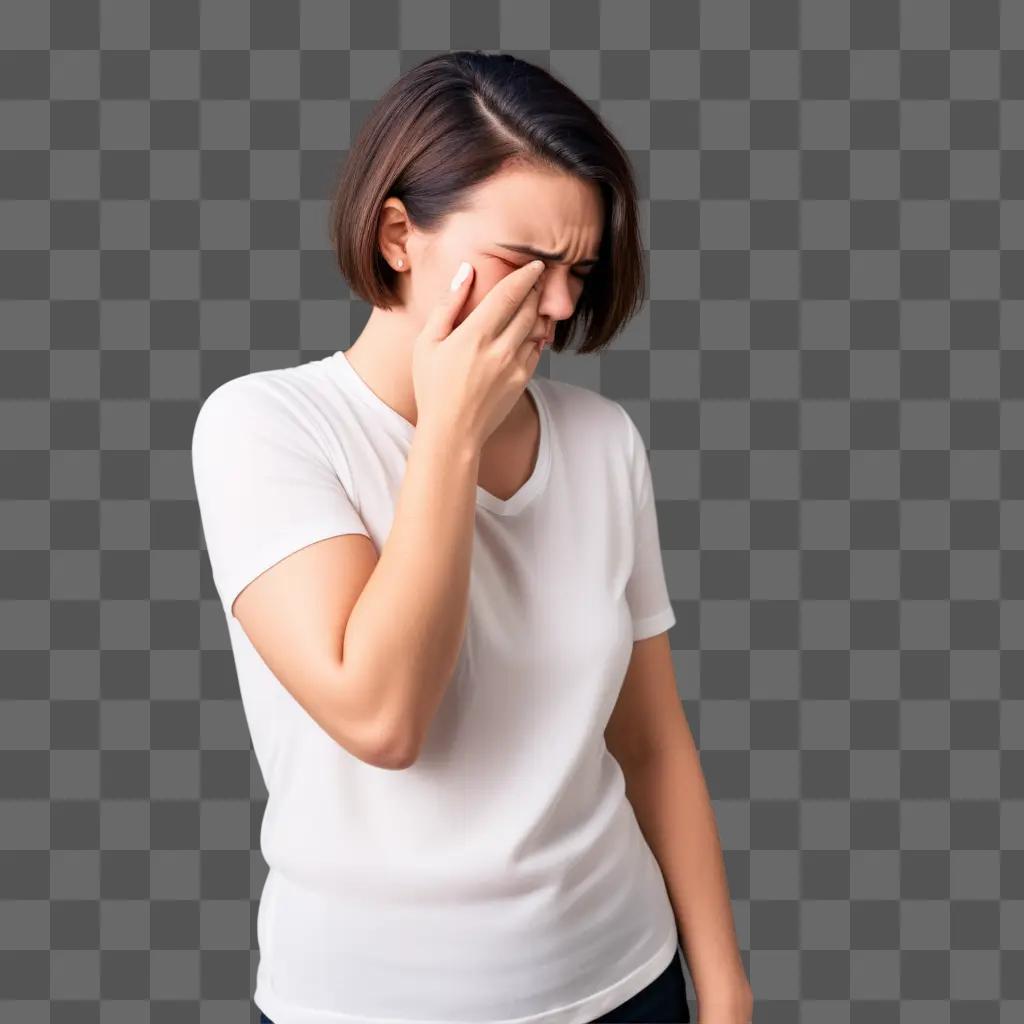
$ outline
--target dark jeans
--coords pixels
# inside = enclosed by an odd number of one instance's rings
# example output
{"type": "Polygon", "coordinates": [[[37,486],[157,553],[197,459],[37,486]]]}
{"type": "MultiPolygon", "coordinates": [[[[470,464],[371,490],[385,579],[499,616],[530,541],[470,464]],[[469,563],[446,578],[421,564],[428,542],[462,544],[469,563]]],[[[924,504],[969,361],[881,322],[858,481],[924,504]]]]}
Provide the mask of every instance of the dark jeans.
{"type": "MultiPolygon", "coordinates": [[[[677,948],[676,956],[664,971],[643,989],[625,1002],[595,1020],[590,1024],[690,1024],[691,1018],[687,998],[687,989],[680,954],[677,948]]],[[[274,1024],[271,1020],[261,1012],[259,1024],[274,1024]]]]}

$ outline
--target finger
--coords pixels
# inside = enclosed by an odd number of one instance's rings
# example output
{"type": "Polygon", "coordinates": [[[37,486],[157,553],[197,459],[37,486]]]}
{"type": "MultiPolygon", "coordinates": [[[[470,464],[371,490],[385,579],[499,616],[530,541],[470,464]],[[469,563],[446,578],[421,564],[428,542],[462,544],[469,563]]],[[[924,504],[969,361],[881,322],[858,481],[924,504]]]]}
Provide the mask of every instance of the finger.
{"type": "Polygon", "coordinates": [[[469,294],[475,273],[473,266],[469,261],[462,261],[456,269],[451,281],[439,298],[430,312],[424,325],[424,331],[437,341],[449,336],[454,327],[455,321],[469,294]]]}
{"type": "Polygon", "coordinates": [[[525,372],[528,377],[532,377],[541,358],[542,350],[540,344],[528,339],[519,344],[515,358],[518,364],[525,372]]]}
{"type": "Polygon", "coordinates": [[[540,294],[537,289],[531,289],[502,331],[495,338],[494,343],[513,353],[524,343],[528,345],[533,344],[527,340],[535,331],[540,294]]]}
{"type": "Polygon", "coordinates": [[[531,295],[537,296],[535,286],[544,268],[543,262],[538,260],[517,269],[507,275],[491,288],[460,325],[469,324],[469,330],[480,332],[485,338],[492,339],[500,335],[517,315],[531,295]]]}

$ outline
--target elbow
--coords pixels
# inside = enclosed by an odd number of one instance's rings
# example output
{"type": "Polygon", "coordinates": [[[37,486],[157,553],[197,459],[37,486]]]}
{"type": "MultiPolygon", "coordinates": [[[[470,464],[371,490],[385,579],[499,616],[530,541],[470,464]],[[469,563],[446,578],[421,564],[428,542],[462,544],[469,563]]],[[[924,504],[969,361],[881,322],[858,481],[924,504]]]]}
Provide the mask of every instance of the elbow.
{"type": "Polygon", "coordinates": [[[333,739],[361,761],[374,767],[389,770],[403,770],[415,764],[418,752],[416,743],[406,715],[385,714],[380,707],[367,707],[363,701],[358,701],[359,707],[355,707],[352,698],[355,694],[373,693],[372,689],[354,686],[349,675],[337,692],[349,698],[338,702],[334,717],[333,739]]]}
{"type": "Polygon", "coordinates": [[[417,747],[410,737],[408,728],[400,728],[393,725],[378,724],[365,746],[368,755],[363,758],[367,763],[382,769],[395,771],[407,769],[416,763],[418,752],[417,747]]]}
{"type": "Polygon", "coordinates": [[[394,734],[375,728],[360,730],[352,728],[351,723],[347,722],[343,724],[336,724],[331,737],[341,746],[358,759],[371,766],[388,770],[403,770],[413,765],[416,760],[416,752],[411,744],[400,739],[394,734]]]}
{"type": "Polygon", "coordinates": [[[408,748],[398,748],[392,748],[379,752],[374,760],[370,762],[376,767],[394,771],[407,769],[417,762],[415,752],[409,752],[408,748]]]}
{"type": "Polygon", "coordinates": [[[411,713],[405,713],[397,718],[391,717],[389,726],[382,726],[378,734],[380,738],[377,747],[377,767],[393,770],[403,770],[413,766],[417,761],[420,746],[411,713]]]}

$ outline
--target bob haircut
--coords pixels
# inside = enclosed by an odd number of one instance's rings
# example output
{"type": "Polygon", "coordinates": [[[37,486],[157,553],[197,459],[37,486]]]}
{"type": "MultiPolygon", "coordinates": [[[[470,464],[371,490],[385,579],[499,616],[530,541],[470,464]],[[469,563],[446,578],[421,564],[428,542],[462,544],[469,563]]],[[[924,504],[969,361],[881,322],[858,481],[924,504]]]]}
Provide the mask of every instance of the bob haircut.
{"type": "Polygon", "coordinates": [[[330,208],[329,236],[342,274],[353,293],[374,306],[387,309],[399,303],[395,273],[379,251],[379,218],[384,200],[392,196],[401,199],[415,228],[428,233],[438,229],[446,216],[469,206],[471,189],[511,164],[566,172],[597,184],[603,201],[604,219],[598,261],[587,276],[572,317],[557,323],[551,348],[564,351],[580,322],[585,333],[579,354],[602,350],[644,301],[646,276],[638,221],[637,192],[628,155],[596,114],[573,90],[544,69],[511,55],[462,50],[429,57],[397,79],[381,97],[362,126],[338,177],[330,208]]]}

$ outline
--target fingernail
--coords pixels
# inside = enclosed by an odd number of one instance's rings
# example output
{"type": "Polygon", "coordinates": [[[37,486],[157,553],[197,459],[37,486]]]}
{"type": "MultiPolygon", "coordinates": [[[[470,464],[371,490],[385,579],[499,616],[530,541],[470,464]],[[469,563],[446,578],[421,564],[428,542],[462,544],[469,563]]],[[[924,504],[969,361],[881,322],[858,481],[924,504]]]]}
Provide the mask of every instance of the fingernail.
{"type": "Polygon", "coordinates": [[[470,263],[466,261],[462,261],[459,266],[451,282],[450,289],[453,291],[457,290],[461,284],[467,277],[471,269],[470,263]]]}

